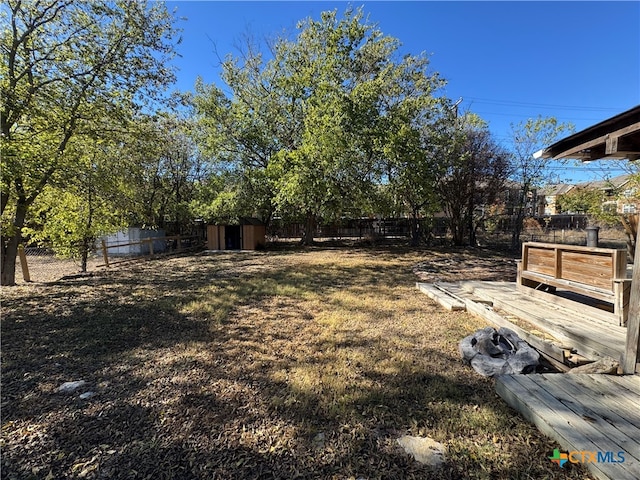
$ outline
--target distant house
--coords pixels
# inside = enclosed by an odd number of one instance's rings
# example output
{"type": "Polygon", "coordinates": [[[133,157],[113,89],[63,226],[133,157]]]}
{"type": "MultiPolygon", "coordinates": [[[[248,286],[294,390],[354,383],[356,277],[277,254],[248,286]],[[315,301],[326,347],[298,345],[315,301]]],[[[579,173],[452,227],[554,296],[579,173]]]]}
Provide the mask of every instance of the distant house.
{"type": "Polygon", "coordinates": [[[596,189],[602,192],[603,209],[615,213],[623,214],[640,213],[640,187],[638,184],[637,177],[627,174],[599,181],[586,182],[576,185],[576,187],[588,189],[596,189]]]}
{"type": "Polygon", "coordinates": [[[207,248],[210,250],[255,250],[264,247],[266,243],[266,225],[260,220],[256,218],[248,218],[240,218],[237,224],[211,224],[207,226],[207,248]]]}
{"type": "Polygon", "coordinates": [[[583,182],[574,185],[566,184],[554,184],[543,187],[537,191],[537,204],[536,215],[540,217],[565,214],[570,212],[562,211],[558,201],[559,197],[572,191],[585,190],[597,190],[601,192],[602,203],[603,209],[612,213],[627,214],[640,213],[640,186],[636,177],[628,174],[605,180],[583,182]]]}
{"type": "MultiPolygon", "coordinates": [[[[499,194],[497,200],[504,205],[504,215],[514,215],[519,207],[521,201],[521,197],[523,193],[523,187],[521,183],[508,180],[505,183],[503,190],[499,194]]],[[[525,195],[523,207],[525,216],[534,216],[537,203],[537,193],[535,189],[530,189],[525,195]]]]}
{"type": "Polygon", "coordinates": [[[537,191],[537,197],[538,201],[537,206],[537,216],[545,216],[561,214],[558,198],[575,188],[574,185],[566,184],[554,184],[542,188],[537,191]]]}

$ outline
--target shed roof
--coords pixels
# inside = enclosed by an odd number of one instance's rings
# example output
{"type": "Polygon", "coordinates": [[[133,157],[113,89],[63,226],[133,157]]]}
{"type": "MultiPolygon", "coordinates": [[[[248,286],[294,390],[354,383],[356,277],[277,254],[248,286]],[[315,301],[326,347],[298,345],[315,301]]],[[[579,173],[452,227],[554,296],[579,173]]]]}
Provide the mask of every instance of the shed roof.
{"type": "Polygon", "coordinates": [[[578,159],[584,161],[603,159],[623,159],[636,160],[640,158],[640,104],[626,111],[560,140],[552,145],[534,154],[537,158],[568,159],[578,159]]]}
{"type": "Polygon", "coordinates": [[[240,220],[240,224],[243,225],[264,226],[266,226],[266,223],[260,219],[255,217],[241,217],[240,220]]]}
{"type": "Polygon", "coordinates": [[[223,225],[227,226],[242,225],[266,226],[266,223],[262,220],[258,218],[252,217],[236,217],[228,219],[226,222],[209,222],[210,225],[223,225]]]}

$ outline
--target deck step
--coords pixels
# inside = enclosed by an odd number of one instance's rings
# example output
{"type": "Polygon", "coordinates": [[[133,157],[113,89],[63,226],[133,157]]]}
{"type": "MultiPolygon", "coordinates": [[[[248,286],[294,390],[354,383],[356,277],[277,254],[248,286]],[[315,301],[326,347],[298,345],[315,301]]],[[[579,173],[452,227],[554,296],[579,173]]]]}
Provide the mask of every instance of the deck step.
{"type": "Polygon", "coordinates": [[[458,311],[466,309],[465,303],[443,289],[438,287],[434,284],[424,283],[417,283],[416,285],[419,290],[448,310],[453,311],[458,311]]]}

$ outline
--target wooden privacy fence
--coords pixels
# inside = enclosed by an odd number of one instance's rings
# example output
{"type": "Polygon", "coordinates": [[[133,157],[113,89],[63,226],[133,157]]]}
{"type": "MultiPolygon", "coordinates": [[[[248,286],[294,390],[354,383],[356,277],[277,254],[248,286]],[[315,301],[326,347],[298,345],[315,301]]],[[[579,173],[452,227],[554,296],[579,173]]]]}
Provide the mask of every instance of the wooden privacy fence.
{"type": "Polygon", "coordinates": [[[173,235],[175,236],[155,237],[151,237],[132,242],[109,244],[104,240],[101,240],[100,249],[102,253],[103,263],[97,267],[105,267],[135,260],[152,258],[164,254],[185,252],[195,250],[201,248],[203,244],[202,240],[197,236],[189,236],[173,235]],[[109,250],[114,249],[120,249],[134,246],[132,247],[140,246],[139,252],[127,253],[109,254],[109,250]]]}

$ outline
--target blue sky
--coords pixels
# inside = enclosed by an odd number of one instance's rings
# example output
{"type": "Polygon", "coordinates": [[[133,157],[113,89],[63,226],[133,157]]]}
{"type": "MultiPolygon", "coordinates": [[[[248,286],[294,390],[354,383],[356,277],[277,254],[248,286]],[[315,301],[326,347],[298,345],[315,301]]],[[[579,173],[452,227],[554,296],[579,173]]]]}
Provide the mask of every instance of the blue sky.
{"type": "MultiPolygon", "coordinates": [[[[178,75],[177,90],[191,90],[198,75],[206,81],[220,83],[217,55],[236,54],[243,35],[248,33],[259,40],[285,32],[294,33],[297,21],[307,17],[318,18],[320,12],[335,9],[342,13],[348,5],[364,7],[364,11],[383,33],[398,38],[402,43],[402,53],[418,54],[424,52],[430,54],[431,68],[448,81],[444,94],[453,99],[463,98],[462,108],[471,110],[486,120],[498,141],[507,142],[511,124],[539,116],[554,116],[563,122],[571,122],[579,130],[640,104],[640,2],[464,2],[460,1],[438,2],[421,1],[403,2],[376,1],[346,2],[258,2],[180,1],[166,3],[170,9],[177,8],[177,16],[187,19],[178,23],[183,30],[183,43],[177,48],[182,58],[177,59],[178,75]]],[[[584,169],[568,168],[556,171],[563,179],[577,181],[621,173],[609,170],[612,163],[593,162],[584,169]]]]}

